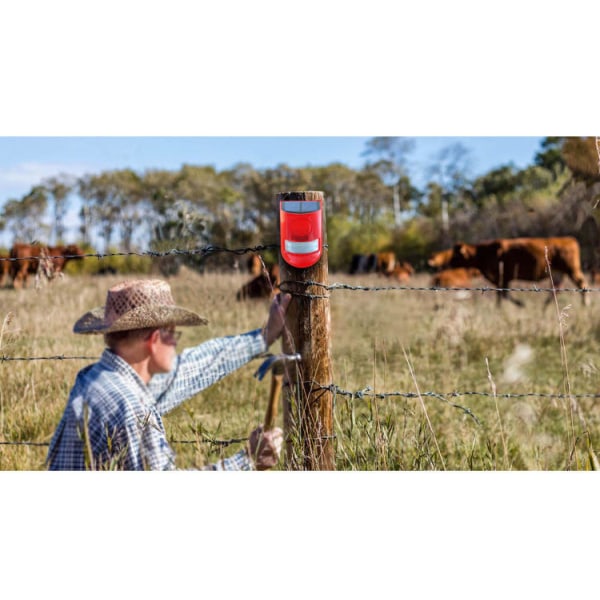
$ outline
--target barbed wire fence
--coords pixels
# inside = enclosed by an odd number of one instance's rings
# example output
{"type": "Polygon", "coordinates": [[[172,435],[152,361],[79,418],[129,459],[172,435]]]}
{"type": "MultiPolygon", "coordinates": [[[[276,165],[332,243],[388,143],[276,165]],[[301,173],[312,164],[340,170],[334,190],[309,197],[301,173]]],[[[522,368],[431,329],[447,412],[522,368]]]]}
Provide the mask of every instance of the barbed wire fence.
{"type": "MultiPolygon", "coordinates": [[[[448,292],[462,292],[498,293],[507,292],[542,293],[589,293],[600,292],[600,287],[577,288],[529,286],[504,288],[489,286],[455,287],[392,285],[365,286],[341,282],[335,282],[327,285],[313,281],[282,281],[279,285],[280,291],[314,300],[330,298],[330,293],[341,290],[365,292],[408,291],[441,293],[448,292]],[[288,290],[288,284],[302,284],[305,288],[314,287],[323,290],[321,294],[288,290]]],[[[515,399],[538,398],[561,400],[594,399],[600,398],[600,393],[565,394],[561,393],[500,393],[480,391],[454,391],[448,392],[426,391],[417,393],[400,391],[376,392],[369,386],[359,390],[346,390],[334,383],[311,382],[315,388],[332,392],[334,398],[343,397],[353,399],[385,400],[391,398],[415,399],[420,398],[434,398],[462,412],[480,426],[481,422],[471,409],[450,400],[463,397],[480,397],[497,398],[510,400],[515,399]]],[[[180,249],[176,248],[160,251],[147,250],[141,251],[51,255],[44,253],[38,257],[0,257],[0,265],[5,262],[36,261],[45,265],[53,259],[94,258],[98,260],[106,258],[135,256],[140,257],[161,258],[175,256],[194,256],[204,258],[221,253],[228,253],[239,256],[252,253],[257,254],[270,250],[279,250],[279,244],[268,244],[249,247],[233,248],[211,245],[193,249],[180,249]]],[[[63,361],[74,360],[97,361],[99,356],[76,355],[72,356],[62,354],[47,356],[12,356],[0,355],[0,364],[15,361],[21,362],[44,361],[63,361]]],[[[227,439],[216,439],[205,434],[203,439],[189,440],[168,440],[174,444],[193,444],[204,443],[212,446],[223,447],[248,441],[248,437],[238,437],[227,439]]],[[[48,447],[50,442],[26,441],[0,441],[0,446],[48,447]]]]}

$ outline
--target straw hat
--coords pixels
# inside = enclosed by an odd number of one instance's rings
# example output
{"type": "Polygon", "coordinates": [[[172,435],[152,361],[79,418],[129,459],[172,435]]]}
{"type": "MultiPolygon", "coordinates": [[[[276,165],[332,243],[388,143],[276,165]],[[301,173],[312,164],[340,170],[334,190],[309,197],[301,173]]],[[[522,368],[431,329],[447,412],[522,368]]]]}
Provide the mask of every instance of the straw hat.
{"type": "Polygon", "coordinates": [[[194,326],[206,324],[208,320],[193,312],[175,305],[169,284],[161,280],[133,280],[123,282],[110,288],[107,293],[106,306],[94,308],[82,316],[74,325],[73,332],[83,334],[99,334],[156,327],[179,326],[194,326]]]}

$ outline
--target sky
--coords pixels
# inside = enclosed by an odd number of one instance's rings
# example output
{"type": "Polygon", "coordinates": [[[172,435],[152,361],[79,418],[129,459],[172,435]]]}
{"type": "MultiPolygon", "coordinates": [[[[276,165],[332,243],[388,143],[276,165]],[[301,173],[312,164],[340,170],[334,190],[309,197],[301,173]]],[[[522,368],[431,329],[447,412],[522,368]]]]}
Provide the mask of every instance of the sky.
{"type": "MultiPolygon", "coordinates": [[[[68,137],[0,136],[0,204],[13,197],[22,197],[45,178],[63,173],[79,176],[85,173],[97,173],[106,170],[130,168],[140,173],[148,169],[178,170],[183,164],[212,165],[219,171],[233,167],[236,163],[247,162],[259,170],[285,163],[292,167],[319,166],[340,162],[352,168],[361,168],[368,158],[363,155],[369,137],[345,136],[322,136],[318,137],[298,136],[240,136],[138,137],[132,136],[110,137],[68,137]]],[[[490,137],[423,136],[415,138],[415,150],[410,154],[412,178],[422,180],[427,168],[443,147],[459,142],[469,149],[473,174],[478,175],[500,165],[511,163],[520,168],[532,164],[542,138],[534,137],[490,137]]]]}

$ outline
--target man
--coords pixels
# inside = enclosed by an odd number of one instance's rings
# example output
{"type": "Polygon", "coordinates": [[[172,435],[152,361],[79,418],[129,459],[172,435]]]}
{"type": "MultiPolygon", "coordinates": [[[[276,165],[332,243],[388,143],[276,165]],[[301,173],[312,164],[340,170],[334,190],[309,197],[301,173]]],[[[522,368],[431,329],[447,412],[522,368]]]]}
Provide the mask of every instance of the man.
{"type": "MultiPolygon", "coordinates": [[[[105,306],[90,310],[75,323],[73,331],[79,334],[103,334],[107,346],[98,362],[83,369],[78,373],[62,418],[50,444],[47,461],[50,470],[116,469],[135,470],[175,470],[175,455],[167,440],[161,416],[262,353],[281,335],[291,295],[279,295],[273,300],[265,327],[239,335],[215,338],[176,355],[176,346],[180,333],[174,327],[203,325],[208,321],[194,312],[175,305],[169,284],[160,280],[134,280],[118,284],[108,290],[105,306]]],[[[282,443],[282,431],[278,427],[268,432],[258,428],[251,433],[248,447],[208,468],[214,470],[261,470],[273,467],[277,463],[282,443]]]]}

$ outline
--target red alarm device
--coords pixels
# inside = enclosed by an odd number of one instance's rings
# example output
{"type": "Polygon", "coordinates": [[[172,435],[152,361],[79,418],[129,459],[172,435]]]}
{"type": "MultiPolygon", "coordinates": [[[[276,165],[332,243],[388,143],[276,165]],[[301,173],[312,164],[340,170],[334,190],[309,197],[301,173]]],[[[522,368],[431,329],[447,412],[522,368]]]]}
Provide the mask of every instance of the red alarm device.
{"type": "Polygon", "coordinates": [[[280,249],[282,257],[289,265],[298,268],[306,268],[314,265],[321,258],[323,245],[322,238],[322,200],[299,201],[295,200],[280,200],[280,249]]]}

